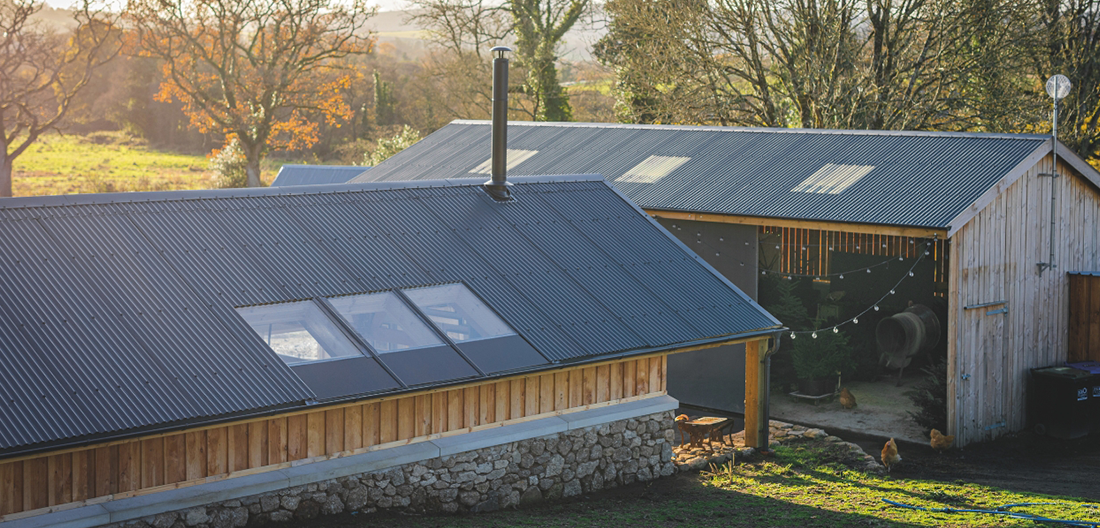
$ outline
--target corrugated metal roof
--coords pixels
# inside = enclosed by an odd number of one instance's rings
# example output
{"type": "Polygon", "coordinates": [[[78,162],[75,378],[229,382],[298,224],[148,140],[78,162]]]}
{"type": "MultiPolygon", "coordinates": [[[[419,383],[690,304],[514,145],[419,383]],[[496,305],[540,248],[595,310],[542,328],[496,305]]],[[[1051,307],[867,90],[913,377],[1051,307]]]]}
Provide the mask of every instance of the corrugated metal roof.
{"type": "MultiPolygon", "coordinates": [[[[511,122],[508,148],[539,151],[509,171],[510,175],[551,174],[601,174],[642,208],[794,219],[943,228],[1022,161],[1048,144],[1049,137],[1032,135],[871,131],[851,131],[511,122]],[[690,159],[678,165],[661,159],[649,163],[673,168],[667,175],[625,176],[652,156],[690,159]],[[815,173],[826,179],[825,191],[843,189],[835,193],[794,191],[815,173]],[[832,174],[824,170],[828,165],[852,166],[832,174]]],[[[357,177],[354,182],[404,181],[437,178],[484,178],[469,172],[489,158],[489,122],[456,121],[357,177]]]]}
{"type": "Polygon", "coordinates": [[[281,167],[271,186],[276,187],[323,184],[339,184],[346,183],[368,170],[371,167],[359,166],[302,165],[294,165],[286,164],[281,167]]]}
{"type": "Polygon", "coordinates": [[[304,404],[315,395],[255,334],[233,307],[463,281],[544,357],[558,363],[637,351],[669,348],[778,328],[779,323],[598,177],[534,178],[514,185],[515,202],[496,203],[470,180],[413,184],[346,184],[294,188],[294,193],[270,189],[0,199],[0,259],[6,270],[0,282],[0,454],[81,441],[304,404]]]}

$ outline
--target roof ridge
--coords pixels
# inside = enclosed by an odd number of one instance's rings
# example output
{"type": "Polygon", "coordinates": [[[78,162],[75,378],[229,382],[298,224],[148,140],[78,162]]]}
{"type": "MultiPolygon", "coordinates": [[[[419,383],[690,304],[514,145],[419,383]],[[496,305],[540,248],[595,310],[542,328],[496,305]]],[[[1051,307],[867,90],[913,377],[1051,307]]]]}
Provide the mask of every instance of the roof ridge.
{"type": "MultiPolygon", "coordinates": [[[[736,127],[726,126],[692,125],[629,124],[611,123],[510,121],[509,126],[580,128],[630,129],[645,130],[675,130],[686,131],[731,132],[785,134],[881,136],[926,137],[1000,139],[1035,141],[1050,139],[1047,135],[985,132],[956,132],[901,130],[820,129],[798,128],[736,127]]],[[[471,125],[491,125],[491,121],[458,119],[450,124],[471,125]]]]}
{"type": "MultiPolygon", "coordinates": [[[[262,196],[318,195],[410,189],[469,187],[483,185],[481,180],[467,177],[431,180],[393,181],[357,183],[300,185],[302,186],[188,190],[55,195],[0,198],[0,210],[45,207],[58,207],[84,205],[97,205],[124,203],[141,203],[264,197],[262,196]]],[[[509,183],[520,184],[603,181],[603,176],[591,174],[563,175],[513,176],[508,178],[509,183]]]]}

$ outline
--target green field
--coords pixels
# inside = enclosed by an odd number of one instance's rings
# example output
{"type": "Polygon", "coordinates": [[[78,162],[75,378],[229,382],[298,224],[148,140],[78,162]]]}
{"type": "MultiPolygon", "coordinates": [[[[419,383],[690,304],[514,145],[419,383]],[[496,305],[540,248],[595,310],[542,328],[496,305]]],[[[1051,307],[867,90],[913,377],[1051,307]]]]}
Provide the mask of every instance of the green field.
{"type": "MultiPolygon", "coordinates": [[[[151,191],[210,188],[213,184],[212,174],[207,170],[208,162],[204,155],[177,153],[150,148],[144,142],[121,133],[98,132],[83,136],[71,135],[52,135],[44,136],[15,161],[13,180],[13,196],[19,196],[138,191],[151,191]]],[[[281,163],[264,163],[263,180],[269,184],[281,163]]]]}

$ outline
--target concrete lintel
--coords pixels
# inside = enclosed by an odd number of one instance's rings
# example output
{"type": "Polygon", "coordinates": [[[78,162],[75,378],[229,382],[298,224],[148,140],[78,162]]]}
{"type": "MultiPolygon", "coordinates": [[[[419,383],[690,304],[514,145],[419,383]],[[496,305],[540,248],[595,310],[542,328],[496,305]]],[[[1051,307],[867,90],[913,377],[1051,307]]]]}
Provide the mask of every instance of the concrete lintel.
{"type": "Polygon", "coordinates": [[[406,464],[432,459],[440,456],[440,449],[430,442],[420,442],[411,444],[390,448],[293,467],[277,471],[289,479],[289,486],[296,486],[363,473],[374,472],[406,464]]]}
{"type": "Polygon", "coordinates": [[[651,398],[562,415],[561,418],[567,422],[569,430],[583,428],[610,422],[628,419],[677,409],[680,403],[672,396],[664,395],[657,397],[651,398]]]}
{"type": "Polygon", "coordinates": [[[282,489],[290,486],[287,477],[277,470],[221,480],[213,482],[107,502],[102,505],[110,513],[110,522],[120,522],[158,514],[170,511],[175,511],[282,489]]]}
{"type": "Polygon", "coordinates": [[[3,528],[89,528],[106,524],[111,521],[109,512],[100,505],[91,505],[81,507],[0,523],[3,528]]]}
{"type": "Polygon", "coordinates": [[[566,421],[559,417],[555,416],[527,422],[522,422],[434,440],[430,442],[437,446],[441,457],[469,451],[560,433],[568,429],[566,421]]]}

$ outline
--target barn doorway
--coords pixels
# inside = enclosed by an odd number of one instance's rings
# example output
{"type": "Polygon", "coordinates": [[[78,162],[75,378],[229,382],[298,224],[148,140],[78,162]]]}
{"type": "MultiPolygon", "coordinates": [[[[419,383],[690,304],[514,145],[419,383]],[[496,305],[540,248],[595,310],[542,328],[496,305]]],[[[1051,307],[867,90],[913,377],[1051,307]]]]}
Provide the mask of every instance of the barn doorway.
{"type": "Polygon", "coordinates": [[[946,397],[947,247],[942,239],[768,226],[759,228],[758,302],[793,331],[783,337],[779,353],[772,359],[770,413],[773,419],[839,431],[925,442],[928,430],[939,417],[946,423],[946,397]],[[914,338],[914,323],[925,334],[916,345],[905,340],[914,338]]]}

